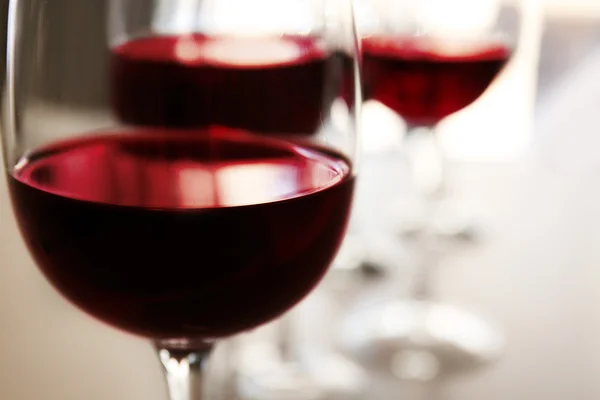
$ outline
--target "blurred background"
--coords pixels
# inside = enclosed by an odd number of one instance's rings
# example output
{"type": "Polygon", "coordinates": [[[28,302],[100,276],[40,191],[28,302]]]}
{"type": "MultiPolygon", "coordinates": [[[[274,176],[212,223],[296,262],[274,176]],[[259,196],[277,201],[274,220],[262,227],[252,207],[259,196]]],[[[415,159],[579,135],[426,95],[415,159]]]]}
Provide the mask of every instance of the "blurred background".
{"type": "MultiPolygon", "coordinates": [[[[444,258],[435,275],[436,294],[447,302],[476,311],[495,320],[507,343],[501,358],[485,368],[426,384],[410,384],[373,373],[359,364],[356,376],[366,379],[370,399],[397,398],[443,400],[567,399],[592,400],[600,399],[600,341],[600,292],[595,288],[600,279],[600,142],[597,133],[600,119],[600,3],[594,0],[522,0],[528,11],[521,46],[507,70],[478,103],[442,122],[439,134],[451,162],[453,195],[485,228],[480,242],[444,258]]],[[[84,315],[60,298],[37,271],[16,230],[2,176],[0,198],[0,399],[103,400],[163,400],[166,396],[161,370],[150,347],[145,341],[122,334],[84,315]]],[[[385,173],[396,160],[385,156],[387,148],[402,147],[398,133],[404,124],[379,105],[371,102],[364,107],[365,173],[355,212],[358,219],[379,227],[395,206],[390,200],[402,194],[381,192],[395,176],[385,173]],[[373,215],[373,207],[383,211],[373,215]]],[[[240,342],[251,342],[268,334],[261,331],[225,343],[217,350],[215,370],[222,372],[222,384],[232,388],[228,397],[238,397],[239,380],[231,372],[231,365],[239,362],[240,342]]],[[[396,269],[397,279],[410,275],[411,264],[393,237],[383,237],[370,248],[370,254],[387,267],[396,269]]],[[[90,24],[98,24],[99,40],[103,40],[103,2],[56,0],[71,8],[74,18],[87,18],[90,24]]],[[[312,296],[295,311],[308,326],[331,319],[314,311],[323,309],[323,290],[312,296]]],[[[71,88],[78,107],[93,113],[95,97],[82,88],[71,88]]],[[[339,327],[331,325],[303,333],[314,342],[332,335],[339,327]]],[[[331,281],[345,275],[339,274],[327,279],[328,297],[348,295],[331,281]]],[[[81,62],[99,66],[89,73],[101,73],[102,62],[82,50],[81,62]]],[[[5,32],[7,0],[0,0],[1,32],[5,32]]],[[[374,289],[365,277],[352,296],[374,289]]],[[[337,262],[338,272],[357,259],[343,256],[337,262]]],[[[342,300],[332,313],[346,313],[342,300]]],[[[69,74],[67,70],[57,69],[55,74],[69,74]]],[[[50,111],[48,118],[59,118],[50,111]]],[[[54,90],[49,80],[47,90],[54,90]]]]}

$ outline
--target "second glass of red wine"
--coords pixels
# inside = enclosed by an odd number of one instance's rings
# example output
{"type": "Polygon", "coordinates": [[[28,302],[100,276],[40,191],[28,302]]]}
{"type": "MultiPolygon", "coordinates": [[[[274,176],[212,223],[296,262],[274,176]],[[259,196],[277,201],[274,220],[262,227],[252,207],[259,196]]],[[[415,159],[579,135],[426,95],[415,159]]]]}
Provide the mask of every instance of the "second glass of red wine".
{"type": "Polygon", "coordinates": [[[478,317],[435,299],[435,291],[432,287],[432,273],[440,260],[439,233],[433,223],[444,187],[443,156],[435,134],[435,127],[440,121],[477,101],[502,71],[516,49],[519,40],[521,15],[519,2],[508,0],[357,0],[358,23],[364,57],[364,92],[366,100],[377,101],[405,120],[408,127],[405,150],[417,187],[425,192],[423,199],[428,220],[413,245],[418,261],[412,289],[405,298],[385,299],[375,304],[371,302],[351,313],[343,330],[344,345],[364,362],[370,362],[401,378],[426,380],[486,364],[501,353],[503,339],[496,329],[478,317]]]}
{"type": "Polygon", "coordinates": [[[87,314],[118,329],[151,340],[164,369],[171,400],[201,399],[206,392],[204,377],[212,347],[219,340],[276,319],[304,298],[323,278],[343,239],[352,203],[357,157],[356,122],[361,96],[352,5],[347,0],[245,1],[56,0],[14,0],[10,2],[6,80],[2,112],[2,144],[13,209],[24,241],[41,272],[64,297],[87,314]]]}
{"type": "Polygon", "coordinates": [[[438,0],[370,0],[365,7],[371,8],[364,17],[363,35],[365,100],[378,101],[403,119],[407,126],[405,141],[405,155],[415,188],[421,199],[417,207],[409,207],[401,218],[400,230],[408,235],[434,234],[440,238],[469,240],[476,239],[478,230],[466,214],[459,212],[460,207],[452,207],[444,154],[435,134],[438,122],[468,107],[480,98],[504,68],[515,49],[519,32],[518,16],[514,12],[511,0],[497,0],[445,2],[438,0]]]}

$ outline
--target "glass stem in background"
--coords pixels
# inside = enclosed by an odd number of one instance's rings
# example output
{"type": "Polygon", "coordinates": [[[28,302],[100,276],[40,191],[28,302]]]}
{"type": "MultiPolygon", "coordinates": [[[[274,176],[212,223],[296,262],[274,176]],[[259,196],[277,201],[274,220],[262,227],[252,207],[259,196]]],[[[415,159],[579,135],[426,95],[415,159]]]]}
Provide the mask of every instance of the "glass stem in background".
{"type": "Polygon", "coordinates": [[[432,276],[437,263],[435,240],[435,232],[431,232],[429,224],[434,217],[437,209],[438,202],[441,198],[445,189],[445,157],[435,134],[434,127],[420,126],[409,127],[405,141],[405,153],[414,188],[417,192],[420,204],[423,208],[423,224],[416,245],[418,263],[415,274],[410,296],[413,300],[430,300],[433,295],[432,290],[432,276]]]}
{"type": "Polygon", "coordinates": [[[413,126],[408,129],[404,143],[405,153],[414,186],[422,200],[426,202],[427,213],[434,211],[433,209],[435,200],[442,196],[445,189],[445,157],[435,133],[435,128],[426,126],[413,126]]]}
{"type": "Polygon", "coordinates": [[[293,333],[293,324],[291,320],[293,313],[293,311],[283,316],[277,321],[276,332],[276,344],[279,352],[280,360],[284,362],[292,361],[293,333]]]}
{"type": "Polygon", "coordinates": [[[420,301],[425,301],[432,300],[434,295],[433,282],[433,275],[438,262],[434,252],[427,248],[427,246],[423,246],[419,255],[413,280],[409,294],[409,299],[420,301]]]}
{"type": "Polygon", "coordinates": [[[202,400],[207,398],[206,393],[205,378],[208,368],[208,363],[213,347],[211,343],[204,342],[192,343],[186,340],[181,341],[156,341],[154,344],[166,378],[169,395],[169,400],[202,400]]]}

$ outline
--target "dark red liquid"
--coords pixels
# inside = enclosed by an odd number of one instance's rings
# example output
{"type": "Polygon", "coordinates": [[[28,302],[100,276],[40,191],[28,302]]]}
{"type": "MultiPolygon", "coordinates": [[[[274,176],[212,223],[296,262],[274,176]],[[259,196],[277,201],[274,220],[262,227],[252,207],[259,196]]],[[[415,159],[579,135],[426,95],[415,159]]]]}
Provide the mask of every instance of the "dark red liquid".
{"type": "Polygon", "coordinates": [[[431,42],[395,37],[370,37],[363,40],[365,93],[365,98],[379,101],[399,114],[411,125],[432,125],[444,118],[470,105],[482,95],[505,65],[511,53],[503,44],[466,45],[459,47],[460,52],[446,48],[433,46],[431,42]]]}
{"type": "Polygon", "coordinates": [[[345,231],[354,185],[349,162],[340,155],[317,148],[238,132],[215,131],[192,135],[176,132],[146,131],[126,134],[109,134],[57,144],[37,151],[16,167],[10,181],[11,194],[22,233],[39,266],[52,283],[69,299],[90,314],[124,330],[150,337],[217,337],[236,333],[273,319],[293,306],[317,284],[334,256],[345,231]]]}
{"type": "Polygon", "coordinates": [[[315,133],[327,117],[332,103],[342,90],[343,71],[347,64],[340,53],[330,53],[318,39],[307,37],[286,37],[251,39],[189,35],[185,36],[143,38],[127,42],[113,49],[111,63],[112,102],[117,115],[124,122],[136,126],[202,127],[218,125],[250,130],[263,133],[288,133],[308,135],[315,133]]]}

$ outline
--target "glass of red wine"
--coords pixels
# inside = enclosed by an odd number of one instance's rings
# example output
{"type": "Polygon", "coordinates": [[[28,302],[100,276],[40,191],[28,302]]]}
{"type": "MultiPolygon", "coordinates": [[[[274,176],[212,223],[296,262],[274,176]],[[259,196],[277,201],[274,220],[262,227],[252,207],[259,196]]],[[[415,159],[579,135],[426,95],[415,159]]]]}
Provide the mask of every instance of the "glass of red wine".
{"type": "Polygon", "coordinates": [[[11,0],[9,14],[8,57],[2,114],[3,154],[13,208],[23,238],[42,273],[63,296],[86,313],[122,331],[152,340],[166,374],[171,400],[202,397],[208,357],[217,341],[276,319],[304,298],[322,279],[344,236],[353,196],[357,154],[356,123],[361,96],[352,5],[347,0],[247,1],[119,0],[84,2],[77,0],[11,0]]]}
{"type": "Polygon", "coordinates": [[[440,233],[465,234],[464,229],[438,231],[433,221],[439,216],[437,206],[443,198],[444,180],[443,155],[435,133],[436,125],[445,118],[466,108],[479,99],[502,71],[516,49],[520,34],[521,11],[519,2],[508,0],[371,0],[357,3],[359,33],[362,40],[365,100],[377,101],[404,119],[408,128],[404,149],[418,189],[423,189],[426,219],[414,243],[417,259],[415,276],[407,297],[393,299],[383,296],[375,301],[371,300],[350,313],[342,331],[344,346],[364,361],[402,378],[426,380],[471,368],[476,365],[485,365],[499,356],[503,341],[497,330],[476,316],[436,300],[432,286],[432,274],[443,248],[440,233]]]}
{"type": "Polygon", "coordinates": [[[421,198],[420,207],[407,209],[408,218],[403,218],[401,230],[412,237],[427,231],[441,238],[469,240],[477,238],[477,228],[451,204],[444,155],[435,134],[437,124],[448,117],[467,108],[481,97],[503,70],[515,49],[520,32],[516,1],[510,0],[485,0],[480,2],[465,0],[454,2],[405,0],[401,1],[373,0],[369,2],[361,35],[364,55],[364,99],[378,101],[406,121],[407,129],[404,142],[406,159],[415,187],[421,198]]]}

